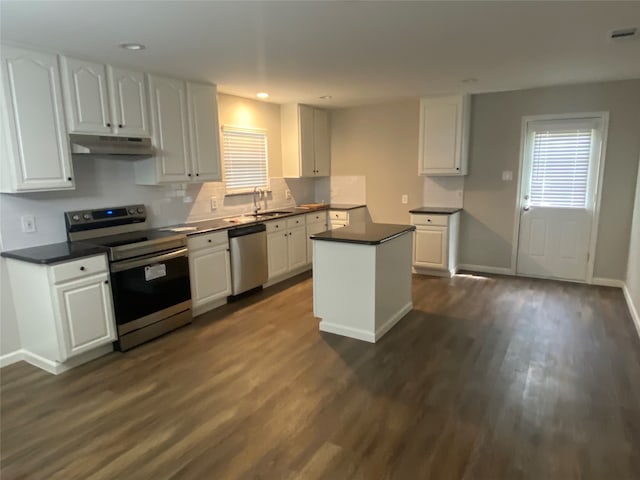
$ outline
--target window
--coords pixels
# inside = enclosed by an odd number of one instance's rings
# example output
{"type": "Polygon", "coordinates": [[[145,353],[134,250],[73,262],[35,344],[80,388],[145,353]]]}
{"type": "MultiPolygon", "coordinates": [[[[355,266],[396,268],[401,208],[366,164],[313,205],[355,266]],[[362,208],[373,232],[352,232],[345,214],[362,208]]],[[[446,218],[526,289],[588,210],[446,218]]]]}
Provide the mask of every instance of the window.
{"type": "Polygon", "coordinates": [[[588,208],[593,189],[590,177],[590,165],[596,141],[596,126],[591,119],[579,120],[564,120],[542,121],[530,123],[530,165],[529,206],[568,208],[588,208]]]}
{"type": "Polygon", "coordinates": [[[222,130],[223,142],[223,152],[226,187],[227,191],[233,193],[251,192],[256,187],[263,189],[268,189],[267,136],[264,130],[230,126],[225,125],[222,130]]]}

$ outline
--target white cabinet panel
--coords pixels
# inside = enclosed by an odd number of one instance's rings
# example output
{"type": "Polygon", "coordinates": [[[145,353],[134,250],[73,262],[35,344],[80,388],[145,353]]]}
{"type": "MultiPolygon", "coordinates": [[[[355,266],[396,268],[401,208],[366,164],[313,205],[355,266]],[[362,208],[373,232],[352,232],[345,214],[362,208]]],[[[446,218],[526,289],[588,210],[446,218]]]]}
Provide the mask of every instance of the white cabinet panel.
{"type": "Polygon", "coordinates": [[[448,215],[442,214],[411,214],[411,223],[416,226],[414,237],[413,258],[413,265],[417,273],[425,273],[437,275],[454,275],[457,270],[457,258],[459,223],[459,212],[448,215]]]}
{"type": "Polygon", "coordinates": [[[1,50],[2,66],[2,96],[0,104],[2,134],[1,183],[3,192],[74,189],[70,152],[64,118],[59,70],[56,56],[3,45],[1,50]]]}
{"type": "Polygon", "coordinates": [[[447,269],[447,227],[432,227],[428,229],[417,229],[415,233],[414,252],[414,265],[428,268],[447,269]]]}
{"type": "Polygon", "coordinates": [[[63,76],[63,85],[65,96],[67,117],[69,130],[72,133],[101,134],[112,134],[111,114],[108,93],[106,65],[60,56],[63,76]]]}
{"type": "Polygon", "coordinates": [[[313,258],[313,241],[310,240],[310,236],[328,230],[327,226],[326,222],[318,222],[309,224],[306,228],[307,244],[307,263],[311,265],[313,258]]]}
{"type": "Polygon", "coordinates": [[[227,245],[221,247],[206,249],[190,253],[189,258],[193,307],[196,308],[211,302],[222,299],[231,294],[230,261],[227,245]]]}
{"type": "Polygon", "coordinates": [[[143,73],[108,66],[108,70],[113,112],[114,112],[113,125],[115,133],[123,135],[150,136],[150,128],[148,114],[146,85],[143,73]]]}
{"type": "Polygon", "coordinates": [[[468,95],[455,95],[457,96],[426,98],[422,99],[420,105],[419,175],[446,175],[451,176],[467,174],[467,149],[469,133],[470,107],[470,100],[468,95]]]}
{"type": "Polygon", "coordinates": [[[330,140],[329,115],[327,111],[318,109],[314,109],[314,143],[315,173],[316,176],[329,176],[331,163],[330,140]]]}
{"type": "Polygon", "coordinates": [[[288,234],[288,264],[289,270],[294,270],[303,267],[307,264],[307,253],[306,230],[304,226],[296,228],[290,230],[288,234]]]}
{"type": "Polygon", "coordinates": [[[299,130],[300,152],[300,168],[302,177],[315,177],[314,139],[314,111],[313,107],[303,105],[299,105],[299,130]]]}
{"type": "Polygon", "coordinates": [[[151,103],[152,128],[154,143],[157,149],[157,157],[159,161],[159,175],[158,182],[185,182],[191,179],[190,167],[189,136],[187,113],[186,85],[183,81],[149,75],[149,84],[151,103]]]}
{"type": "Polygon", "coordinates": [[[61,351],[63,358],[57,359],[63,361],[71,357],[116,340],[111,294],[108,284],[109,276],[106,272],[95,276],[57,285],[56,290],[60,309],[59,313],[62,327],[64,332],[64,347],[61,351]]]}
{"type": "Polygon", "coordinates": [[[284,274],[288,272],[288,253],[287,232],[275,232],[267,235],[268,267],[268,276],[269,280],[284,274]]]}
{"type": "Polygon", "coordinates": [[[195,181],[218,181],[222,180],[220,154],[217,98],[215,85],[188,83],[187,85],[189,116],[190,141],[192,161],[192,171],[195,181]]]}
{"type": "Polygon", "coordinates": [[[313,177],[330,175],[330,139],[329,116],[328,112],[308,105],[291,104],[281,106],[282,153],[283,161],[283,176],[288,177],[313,177]]]}

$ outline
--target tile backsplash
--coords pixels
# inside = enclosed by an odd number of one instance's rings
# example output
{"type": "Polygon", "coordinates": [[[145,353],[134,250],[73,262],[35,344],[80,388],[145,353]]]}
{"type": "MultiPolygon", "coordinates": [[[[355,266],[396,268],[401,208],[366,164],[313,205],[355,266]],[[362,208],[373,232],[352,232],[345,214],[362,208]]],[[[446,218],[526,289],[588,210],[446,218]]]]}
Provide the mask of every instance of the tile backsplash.
{"type": "MultiPolygon", "coordinates": [[[[142,186],[134,184],[134,163],[124,160],[83,158],[74,162],[74,172],[76,180],[76,190],[70,191],[17,194],[0,194],[0,231],[3,249],[9,250],[65,241],[66,235],[63,215],[65,211],[141,203],[148,207],[148,219],[153,227],[163,226],[247,213],[252,210],[252,195],[225,196],[225,186],[223,182],[213,182],[201,184],[179,184],[156,186],[142,186]],[[31,215],[35,217],[37,231],[33,233],[22,233],[21,220],[22,215],[31,215]],[[216,197],[218,209],[211,211],[211,197],[216,197]]],[[[263,210],[292,207],[297,204],[314,202],[316,195],[316,179],[294,179],[270,178],[270,192],[259,202],[263,210]],[[291,192],[291,200],[286,198],[287,189],[291,192]]]]}

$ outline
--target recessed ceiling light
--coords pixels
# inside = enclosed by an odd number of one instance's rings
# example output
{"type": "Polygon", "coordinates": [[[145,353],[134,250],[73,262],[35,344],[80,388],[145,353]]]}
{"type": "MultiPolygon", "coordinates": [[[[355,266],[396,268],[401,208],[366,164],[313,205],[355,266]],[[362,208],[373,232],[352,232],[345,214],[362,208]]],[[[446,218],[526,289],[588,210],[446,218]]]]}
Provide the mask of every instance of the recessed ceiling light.
{"type": "Polygon", "coordinates": [[[269,94],[265,92],[260,92],[256,94],[256,97],[263,99],[265,99],[269,97],[269,94]]]}
{"type": "Polygon", "coordinates": [[[478,79],[476,78],[467,78],[462,80],[462,83],[472,84],[473,83],[477,83],[478,81],[478,79]]]}
{"type": "Polygon", "coordinates": [[[118,46],[126,50],[133,51],[140,51],[145,49],[146,47],[145,45],[138,43],[122,43],[118,46]]]}
{"type": "Polygon", "coordinates": [[[322,95],[324,96],[320,96],[319,99],[326,100],[328,100],[332,99],[332,96],[330,95],[322,95]]]}

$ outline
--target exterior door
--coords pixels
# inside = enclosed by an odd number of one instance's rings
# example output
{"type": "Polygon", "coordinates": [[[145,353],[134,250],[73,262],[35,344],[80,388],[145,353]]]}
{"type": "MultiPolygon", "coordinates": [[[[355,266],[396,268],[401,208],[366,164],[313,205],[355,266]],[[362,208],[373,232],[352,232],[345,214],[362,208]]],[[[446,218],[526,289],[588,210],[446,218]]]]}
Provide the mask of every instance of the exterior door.
{"type": "Polygon", "coordinates": [[[520,275],[583,281],[587,279],[592,226],[595,203],[595,192],[599,167],[603,125],[602,118],[573,118],[566,119],[530,121],[526,123],[520,205],[520,224],[516,271],[520,275]]]}

